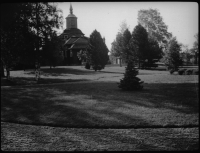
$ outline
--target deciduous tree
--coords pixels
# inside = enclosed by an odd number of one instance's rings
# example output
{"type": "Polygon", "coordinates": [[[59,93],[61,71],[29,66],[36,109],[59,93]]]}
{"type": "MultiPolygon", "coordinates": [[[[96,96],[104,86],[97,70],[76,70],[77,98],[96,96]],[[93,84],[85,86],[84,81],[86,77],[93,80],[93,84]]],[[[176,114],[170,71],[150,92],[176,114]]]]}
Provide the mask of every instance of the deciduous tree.
{"type": "MultiPolygon", "coordinates": [[[[125,52],[125,48],[128,47],[124,45],[124,35],[125,30],[126,32],[126,36],[128,32],[129,31],[128,28],[129,28],[126,22],[126,20],[125,20],[121,22],[119,32],[117,33],[116,38],[112,43],[111,46],[112,44],[111,49],[111,55],[115,57],[118,57],[120,60],[120,68],[122,65],[122,60],[127,60],[125,59],[126,57],[126,56],[124,52],[125,52]]],[[[130,39],[128,37],[129,37],[128,35],[127,37],[127,38],[125,38],[126,39],[130,39]]]]}
{"type": "Polygon", "coordinates": [[[165,47],[167,43],[170,39],[172,36],[172,34],[168,32],[168,28],[166,24],[163,21],[163,19],[160,13],[157,9],[149,9],[147,10],[143,9],[138,12],[138,20],[139,24],[141,24],[147,31],[149,35],[150,36],[156,40],[162,48],[166,48],[165,47]]]}
{"type": "Polygon", "coordinates": [[[198,33],[194,35],[195,39],[196,39],[193,45],[193,48],[191,50],[194,55],[195,55],[195,59],[194,64],[198,64],[198,60],[199,50],[199,33],[198,33]]]}
{"type": "Polygon", "coordinates": [[[119,58],[120,60],[120,68],[122,66],[121,61],[123,57],[124,53],[123,52],[123,34],[122,34],[118,32],[118,33],[115,40],[113,41],[111,45],[112,45],[111,48],[111,55],[112,55],[119,58]]]}
{"type": "Polygon", "coordinates": [[[48,64],[50,66],[50,70],[52,66],[54,67],[59,64],[59,62],[63,60],[62,50],[63,40],[57,36],[55,31],[50,35],[50,39],[48,39],[46,38],[45,44],[43,48],[43,54],[42,59],[46,61],[45,65],[46,64],[48,64]]]}
{"type": "Polygon", "coordinates": [[[180,56],[181,47],[180,43],[179,45],[176,39],[176,37],[173,37],[169,42],[167,45],[166,51],[164,56],[164,60],[165,64],[169,67],[167,68],[172,71],[173,73],[173,71],[177,71],[180,64],[181,64],[182,60],[180,56]]]}
{"type": "Polygon", "coordinates": [[[40,3],[13,3],[5,4],[1,5],[1,43],[2,41],[1,50],[1,58],[8,71],[12,66],[17,64],[20,61],[29,62],[32,60],[25,60],[28,59],[32,59],[36,60],[40,57],[39,53],[39,49],[41,48],[44,41],[44,32],[49,33],[47,32],[52,31],[56,28],[59,28],[62,24],[62,16],[61,11],[51,4],[44,2],[40,3]],[[33,58],[33,51],[35,55],[33,58]]]}

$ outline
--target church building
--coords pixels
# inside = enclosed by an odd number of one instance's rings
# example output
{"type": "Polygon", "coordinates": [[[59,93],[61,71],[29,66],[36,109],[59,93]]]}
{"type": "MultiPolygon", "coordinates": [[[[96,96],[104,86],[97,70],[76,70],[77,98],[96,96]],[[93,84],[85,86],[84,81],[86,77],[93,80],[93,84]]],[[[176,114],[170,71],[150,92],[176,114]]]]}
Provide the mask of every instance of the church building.
{"type": "Polygon", "coordinates": [[[78,28],[77,18],[73,13],[73,9],[71,3],[70,6],[70,13],[66,18],[66,28],[60,36],[63,40],[64,38],[64,45],[63,43],[64,49],[64,65],[81,65],[81,61],[82,63],[81,59],[80,61],[77,55],[78,52],[85,50],[89,47],[89,38],[84,36],[84,33],[79,29],[78,28]]]}

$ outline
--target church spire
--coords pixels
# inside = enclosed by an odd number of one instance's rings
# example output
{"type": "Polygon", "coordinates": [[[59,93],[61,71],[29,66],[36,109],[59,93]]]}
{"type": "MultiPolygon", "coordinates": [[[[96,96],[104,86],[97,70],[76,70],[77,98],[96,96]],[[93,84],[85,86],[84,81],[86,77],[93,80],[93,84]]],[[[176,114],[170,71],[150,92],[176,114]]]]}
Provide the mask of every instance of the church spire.
{"type": "Polygon", "coordinates": [[[70,14],[73,14],[73,9],[71,3],[70,4],[70,14]]]}

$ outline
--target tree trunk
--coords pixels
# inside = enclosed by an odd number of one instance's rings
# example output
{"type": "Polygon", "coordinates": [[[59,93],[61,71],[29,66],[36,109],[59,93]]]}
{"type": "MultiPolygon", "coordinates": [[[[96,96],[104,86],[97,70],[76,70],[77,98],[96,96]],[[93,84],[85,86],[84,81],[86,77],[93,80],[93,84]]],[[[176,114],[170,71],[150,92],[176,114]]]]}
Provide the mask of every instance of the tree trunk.
{"type": "Polygon", "coordinates": [[[122,67],[122,61],[121,63],[122,59],[120,57],[120,67],[122,67]]]}
{"type": "Polygon", "coordinates": [[[1,78],[5,77],[4,70],[3,63],[1,63],[1,78]]]}
{"type": "Polygon", "coordinates": [[[7,80],[11,79],[10,78],[10,69],[8,68],[6,68],[7,76],[7,80]]]}
{"type": "Polygon", "coordinates": [[[140,70],[140,61],[139,59],[138,67],[140,70]]]}
{"type": "Polygon", "coordinates": [[[195,52],[195,57],[194,64],[198,64],[197,61],[197,57],[198,59],[197,54],[197,52],[195,52]]]}

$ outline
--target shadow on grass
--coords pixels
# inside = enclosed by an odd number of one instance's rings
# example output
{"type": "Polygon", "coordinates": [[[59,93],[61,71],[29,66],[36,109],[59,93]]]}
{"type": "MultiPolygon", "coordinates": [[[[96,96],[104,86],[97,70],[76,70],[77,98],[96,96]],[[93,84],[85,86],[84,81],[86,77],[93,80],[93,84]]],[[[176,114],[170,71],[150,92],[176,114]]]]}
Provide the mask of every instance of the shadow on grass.
{"type": "Polygon", "coordinates": [[[9,80],[8,80],[5,78],[1,79],[1,86],[14,86],[29,85],[45,84],[63,83],[72,82],[88,81],[91,81],[87,79],[62,79],[58,78],[60,79],[52,78],[41,78],[37,81],[36,82],[35,77],[13,77],[9,80]]]}
{"type": "MultiPolygon", "coordinates": [[[[99,71],[94,71],[93,69],[89,69],[89,70],[84,68],[80,69],[72,68],[51,68],[53,69],[45,68],[41,68],[41,74],[45,76],[59,76],[76,75],[90,75],[107,74],[124,74],[125,72],[125,67],[124,70],[114,69],[105,70],[103,69],[99,71]]],[[[139,75],[155,75],[155,71],[159,71],[159,73],[162,73],[163,70],[155,69],[149,69],[153,72],[147,72],[149,73],[144,72],[140,72],[140,69],[138,69],[139,71],[139,75]]],[[[36,73],[33,71],[28,71],[30,72],[26,72],[26,74],[33,75],[36,73]]]]}
{"type": "Polygon", "coordinates": [[[1,93],[1,102],[2,121],[7,121],[40,125],[50,125],[57,126],[76,127],[99,128],[108,128],[151,127],[180,126],[198,125],[198,94],[197,90],[198,86],[190,83],[186,84],[145,84],[143,91],[131,92],[122,91],[118,88],[116,83],[106,82],[89,82],[85,83],[71,83],[63,85],[59,84],[50,86],[38,86],[26,87],[28,86],[3,89],[1,93]]]}
{"type": "MultiPolygon", "coordinates": [[[[54,68],[50,69],[46,68],[42,68],[41,70],[41,74],[45,76],[66,76],[67,74],[78,75],[93,75],[103,73],[110,73],[123,74],[123,72],[118,72],[106,71],[102,70],[98,71],[94,71],[93,69],[88,69],[90,70],[83,68],[83,70],[72,68],[54,68]]],[[[33,71],[29,72],[25,73],[27,74],[33,75],[36,73],[33,71]]]]}
{"type": "MultiPolygon", "coordinates": [[[[95,71],[93,70],[89,71],[91,70],[87,70],[83,68],[83,70],[76,69],[72,68],[51,68],[53,69],[46,68],[42,68],[41,71],[42,75],[47,76],[62,76],[67,74],[82,75],[91,75],[95,74],[95,71]]],[[[34,74],[34,72],[28,72],[30,73],[26,73],[29,74],[34,74]]]]}

